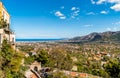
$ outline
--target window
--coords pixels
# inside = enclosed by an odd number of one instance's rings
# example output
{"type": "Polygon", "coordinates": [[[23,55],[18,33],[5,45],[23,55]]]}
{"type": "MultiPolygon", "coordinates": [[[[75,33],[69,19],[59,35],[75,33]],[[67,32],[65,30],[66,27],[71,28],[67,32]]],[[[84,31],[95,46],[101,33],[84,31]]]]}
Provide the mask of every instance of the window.
{"type": "Polygon", "coordinates": [[[37,72],[38,71],[38,67],[36,66],[35,65],[34,70],[37,72]]]}

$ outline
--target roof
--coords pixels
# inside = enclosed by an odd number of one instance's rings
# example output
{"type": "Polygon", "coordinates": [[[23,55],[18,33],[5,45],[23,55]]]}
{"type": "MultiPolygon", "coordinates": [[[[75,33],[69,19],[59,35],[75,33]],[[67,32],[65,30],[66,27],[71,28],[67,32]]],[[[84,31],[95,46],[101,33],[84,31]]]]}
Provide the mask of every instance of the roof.
{"type": "Polygon", "coordinates": [[[33,65],[38,65],[41,64],[36,61],[31,64],[33,65]]]}

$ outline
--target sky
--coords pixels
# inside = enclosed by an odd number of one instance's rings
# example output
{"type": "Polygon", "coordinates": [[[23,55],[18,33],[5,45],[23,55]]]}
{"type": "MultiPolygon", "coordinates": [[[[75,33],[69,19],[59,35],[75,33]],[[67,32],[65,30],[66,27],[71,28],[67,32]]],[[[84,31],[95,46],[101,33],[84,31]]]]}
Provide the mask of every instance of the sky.
{"type": "Polygon", "coordinates": [[[3,3],[5,7],[11,16],[11,29],[15,32],[16,36],[16,38],[70,38],[78,36],[83,36],[93,32],[97,32],[114,31],[119,31],[120,29],[120,0],[2,0],[3,3]]]}

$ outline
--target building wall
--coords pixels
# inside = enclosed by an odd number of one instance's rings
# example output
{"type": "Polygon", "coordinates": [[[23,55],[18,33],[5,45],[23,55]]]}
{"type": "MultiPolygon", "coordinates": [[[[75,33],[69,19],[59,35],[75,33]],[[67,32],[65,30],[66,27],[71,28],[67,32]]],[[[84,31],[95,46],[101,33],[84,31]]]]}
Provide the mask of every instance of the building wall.
{"type": "Polygon", "coordinates": [[[12,33],[10,35],[10,43],[11,41],[14,45],[15,41],[15,35],[16,34],[12,33]]]}
{"type": "Polygon", "coordinates": [[[32,70],[36,69],[34,68],[37,67],[37,70],[40,71],[41,69],[41,63],[40,63],[36,61],[30,65],[30,69],[32,70]]]}
{"type": "MultiPolygon", "coordinates": [[[[0,31],[0,46],[5,38],[6,40],[7,38],[8,42],[12,42],[10,43],[15,44],[15,34],[9,29],[8,28],[6,32],[5,29],[6,28],[1,28],[0,31]]],[[[6,21],[10,26],[10,16],[6,9],[2,3],[1,1],[0,3],[0,21],[3,17],[4,21],[6,21]]],[[[10,27],[9,26],[9,28],[10,28],[10,27]]],[[[15,48],[15,45],[14,46],[15,48]]]]}
{"type": "Polygon", "coordinates": [[[12,45],[12,48],[15,49],[16,49],[15,44],[15,35],[16,34],[12,33],[10,35],[10,41],[12,45]]]}
{"type": "Polygon", "coordinates": [[[2,3],[1,1],[0,4],[0,18],[4,18],[4,21],[5,19],[7,23],[10,23],[10,16],[5,8],[2,3]]]}
{"type": "Polygon", "coordinates": [[[5,33],[4,34],[4,39],[8,39],[6,40],[10,41],[10,38],[9,34],[5,33]]]}
{"type": "Polygon", "coordinates": [[[0,29],[0,46],[2,44],[4,37],[4,30],[2,29],[0,29]]]}
{"type": "Polygon", "coordinates": [[[13,33],[7,34],[9,33],[5,33],[4,29],[0,29],[0,46],[5,38],[6,40],[7,38],[8,42],[12,42],[11,43],[15,49],[15,34],[13,33]]]}
{"type": "MultiPolygon", "coordinates": [[[[6,28],[0,28],[0,47],[4,39],[5,39],[9,40],[7,41],[11,43],[13,48],[15,49],[15,35],[10,29],[10,27],[6,28]]],[[[10,16],[6,9],[2,3],[1,1],[0,3],[0,22],[2,18],[3,20],[4,18],[4,22],[5,20],[9,25],[7,26],[10,26],[10,16]]]]}

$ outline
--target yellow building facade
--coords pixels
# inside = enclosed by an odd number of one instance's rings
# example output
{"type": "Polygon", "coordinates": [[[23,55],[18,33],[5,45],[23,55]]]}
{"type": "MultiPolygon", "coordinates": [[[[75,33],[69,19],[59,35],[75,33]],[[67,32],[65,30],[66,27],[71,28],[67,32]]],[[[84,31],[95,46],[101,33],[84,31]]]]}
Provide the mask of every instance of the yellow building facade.
{"type": "Polygon", "coordinates": [[[0,30],[0,46],[5,38],[6,40],[7,38],[8,42],[10,42],[13,46],[14,48],[15,46],[15,36],[14,32],[10,29],[10,16],[3,4],[4,3],[0,2],[0,21],[5,21],[6,22],[6,26],[5,27],[1,27],[0,30]]]}
{"type": "Polygon", "coordinates": [[[4,21],[6,21],[8,23],[10,23],[10,16],[3,4],[4,3],[0,2],[0,18],[2,19],[3,17],[4,21]]]}

